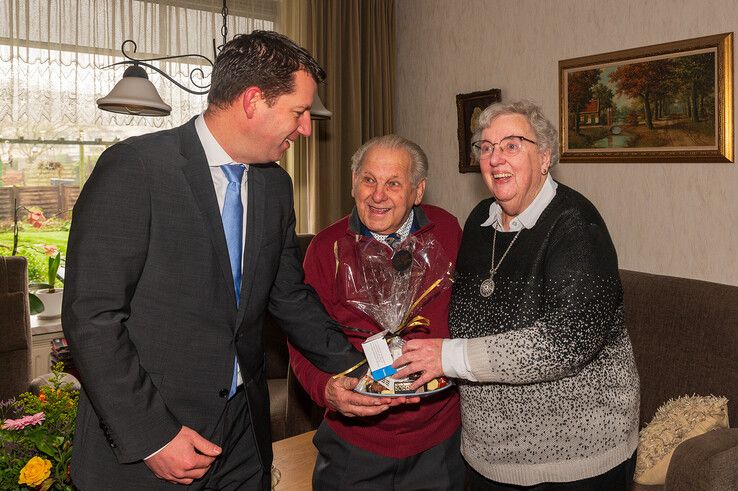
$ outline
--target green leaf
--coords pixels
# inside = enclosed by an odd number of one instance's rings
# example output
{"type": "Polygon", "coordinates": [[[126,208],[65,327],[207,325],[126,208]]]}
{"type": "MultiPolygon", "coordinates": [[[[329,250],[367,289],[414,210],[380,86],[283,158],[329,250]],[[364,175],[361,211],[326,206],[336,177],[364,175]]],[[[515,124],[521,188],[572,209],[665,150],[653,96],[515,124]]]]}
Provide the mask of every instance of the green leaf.
{"type": "Polygon", "coordinates": [[[26,434],[27,438],[42,452],[48,455],[54,459],[57,455],[57,451],[48,440],[47,436],[44,431],[33,430],[35,431],[27,431],[26,434]]]}
{"type": "Polygon", "coordinates": [[[39,491],[48,491],[52,487],[54,483],[54,479],[50,477],[43,481],[43,482],[39,488],[38,487],[39,491]]]}
{"type": "Polygon", "coordinates": [[[67,463],[71,460],[72,454],[72,448],[70,445],[68,448],[64,449],[61,453],[60,457],[60,461],[63,462],[67,463]]]}
{"type": "Polygon", "coordinates": [[[30,313],[31,315],[35,315],[40,313],[44,311],[44,306],[42,301],[33,293],[29,293],[29,297],[30,313]]]}
{"type": "Polygon", "coordinates": [[[57,278],[57,272],[60,265],[61,257],[61,253],[57,252],[55,256],[49,258],[48,275],[48,281],[52,290],[54,289],[54,285],[57,278]]]}

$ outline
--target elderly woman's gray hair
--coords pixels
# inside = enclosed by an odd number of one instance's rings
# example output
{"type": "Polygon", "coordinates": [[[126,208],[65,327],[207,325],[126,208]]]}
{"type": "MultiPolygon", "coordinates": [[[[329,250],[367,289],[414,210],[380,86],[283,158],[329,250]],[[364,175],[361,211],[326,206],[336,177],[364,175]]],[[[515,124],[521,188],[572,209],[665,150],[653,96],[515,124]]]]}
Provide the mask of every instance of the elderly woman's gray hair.
{"type": "Polygon", "coordinates": [[[558,132],[555,127],[545,116],[540,107],[531,101],[524,100],[520,100],[509,103],[493,103],[480,113],[478,120],[478,128],[474,134],[472,142],[478,141],[481,137],[482,131],[490,126],[497,117],[508,114],[519,114],[526,117],[535,135],[535,139],[541,151],[551,150],[551,159],[550,166],[555,165],[559,159],[558,132]]]}
{"type": "Polygon", "coordinates": [[[427,178],[428,168],[428,161],[425,153],[419,145],[401,136],[393,134],[386,135],[373,138],[364,143],[353,155],[351,167],[352,173],[357,176],[363,164],[365,156],[370,149],[377,147],[389,149],[403,149],[407,151],[411,157],[412,164],[410,171],[410,179],[413,186],[417,186],[421,181],[427,178]]]}

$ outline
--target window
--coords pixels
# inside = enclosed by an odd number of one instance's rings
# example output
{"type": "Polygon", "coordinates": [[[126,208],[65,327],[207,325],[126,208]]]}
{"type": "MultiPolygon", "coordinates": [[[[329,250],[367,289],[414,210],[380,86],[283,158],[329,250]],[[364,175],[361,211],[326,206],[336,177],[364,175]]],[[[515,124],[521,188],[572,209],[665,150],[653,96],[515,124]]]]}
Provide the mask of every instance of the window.
{"type": "MultiPolygon", "coordinates": [[[[1,0],[0,5],[0,256],[12,253],[14,211],[19,208],[20,227],[20,253],[28,257],[31,280],[42,281],[45,273],[44,245],[55,245],[64,253],[69,224],[69,212],[100,154],[110,145],[127,137],[179,125],[204,109],[207,96],[189,94],[155,73],[147,73],[164,100],[173,107],[171,117],[149,118],[108,113],[97,109],[95,101],[109,92],[122,75],[125,66],[102,68],[124,60],[120,52],[124,39],[132,39],[138,44],[137,59],[191,53],[213,57],[213,39],[221,44],[222,1],[211,0],[1,0]],[[26,220],[30,210],[43,212],[43,227],[36,228],[26,220]]],[[[274,29],[277,7],[275,0],[248,0],[228,9],[228,36],[257,29],[274,29]]],[[[191,70],[199,66],[196,59],[158,62],[160,68],[184,85],[192,87],[188,79],[191,70]]]]}

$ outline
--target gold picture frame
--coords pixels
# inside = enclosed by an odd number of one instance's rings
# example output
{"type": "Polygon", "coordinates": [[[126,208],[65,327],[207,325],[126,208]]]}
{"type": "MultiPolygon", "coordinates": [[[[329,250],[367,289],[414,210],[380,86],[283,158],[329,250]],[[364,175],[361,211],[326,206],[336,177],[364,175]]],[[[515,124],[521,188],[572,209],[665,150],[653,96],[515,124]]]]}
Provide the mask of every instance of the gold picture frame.
{"type": "Polygon", "coordinates": [[[560,162],[734,162],[733,93],[733,32],[559,61],[560,162]]]}
{"type": "Polygon", "coordinates": [[[459,173],[476,172],[480,172],[480,167],[478,162],[472,153],[471,148],[473,134],[476,130],[476,120],[478,116],[486,107],[495,102],[501,102],[501,93],[500,89],[492,89],[485,91],[481,91],[456,95],[457,115],[458,119],[457,134],[459,145],[459,173]]]}

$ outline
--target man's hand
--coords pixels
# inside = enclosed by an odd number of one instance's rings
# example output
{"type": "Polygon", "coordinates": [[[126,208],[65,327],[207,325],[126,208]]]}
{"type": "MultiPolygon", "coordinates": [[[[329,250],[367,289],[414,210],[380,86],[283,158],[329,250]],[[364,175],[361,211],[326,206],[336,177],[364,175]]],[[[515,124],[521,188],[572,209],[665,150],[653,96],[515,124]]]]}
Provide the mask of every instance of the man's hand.
{"type": "Polygon", "coordinates": [[[189,485],[196,479],[200,478],[208,471],[214,460],[221,452],[221,448],[213,443],[207,440],[190,428],[183,426],[177,435],[159,452],[144,461],[153,473],[159,478],[173,483],[189,485]]]}
{"type": "Polygon", "coordinates": [[[419,377],[409,388],[415,390],[433,379],[444,375],[442,367],[442,349],[443,339],[437,338],[432,339],[414,339],[408,340],[403,349],[403,355],[394,361],[393,367],[397,368],[406,365],[395,374],[396,377],[406,377],[414,373],[420,373],[419,377]]]}
{"type": "Polygon", "coordinates": [[[349,377],[340,377],[336,379],[330,379],[327,384],[325,390],[325,398],[329,408],[340,412],[347,417],[358,417],[373,416],[381,413],[391,407],[407,403],[419,403],[420,397],[396,397],[388,398],[368,396],[353,391],[359,381],[358,379],[349,377]]]}

